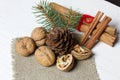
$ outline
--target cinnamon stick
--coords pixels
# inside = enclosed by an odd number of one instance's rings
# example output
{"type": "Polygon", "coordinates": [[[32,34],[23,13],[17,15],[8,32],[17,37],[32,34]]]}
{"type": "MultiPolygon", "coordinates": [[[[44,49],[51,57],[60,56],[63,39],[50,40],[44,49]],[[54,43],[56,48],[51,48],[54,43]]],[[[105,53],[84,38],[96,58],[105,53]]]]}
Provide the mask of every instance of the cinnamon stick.
{"type": "Polygon", "coordinates": [[[116,29],[115,27],[110,26],[106,28],[105,31],[106,32],[114,36],[115,35],[117,30],[116,29]]]}
{"type": "MultiPolygon", "coordinates": [[[[105,30],[106,33],[109,33],[109,35],[115,35],[116,33],[116,28],[115,27],[109,26],[107,24],[107,28],[105,30]]],[[[81,30],[80,28],[81,32],[86,32],[89,26],[90,25],[82,24],[81,26],[81,30]]],[[[95,32],[94,30],[93,34],[95,32]]],[[[100,24],[99,22],[98,25],[100,24]]],[[[98,27],[98,26],[97,25],[97,27],[98,27]]]]}
{"type": "MultiPolygon", "coordinates": [[[[54,2],[51,2],[50,5],[59,13],[64,16],[65,14],[69,12],[70,9],[67,8],[54,2]]],[[[110,27],[112,26],[106,25],[109,27],[105,29],[106,32],[110,34],[115,34],[116,32],[115,33],[116,29],[115,27],[110,27]],[[113,33],[111,33],[112,30],[113,33]]],[[[81,14],[80,13],[73,11],[74,12],[77,14],[81,14]]],[[[85,23],[86,26],[90,26],[88,25],[85,23]]]]}
{"type": "MultiPolygon", "coordinates": [[[[109,45],[109,46],[113,46],[117,37],[116,38],[116,34],[113,35],[112,33],[112,35],[107,32],[104,31],[100,37],[99,40],[109,45]]],[[[89,26],[84,24],[81,26],[81,31],[84,32],[86,32],[89,26]]],[[[96,30],[94,30],[92,34],[95,34],[96,30]]],[[[107,26],[107,28],[108,28],[108,27],[107,26]]],[[[106,28],[106,30],[107,30],[107,29],[106,28]]]]}
{"type": "Polygon", "coordinates": [[[103,13],[99,11],[98,12],[92,22],[90,26],[82,38],[80,44],[83,45],[84,45],[84,44],[87,40],[89,36],[92,32],[93,30],[96,26],[103,15],[103,13]]]}
{"type": "MultiPolygon", "coordinates": [[[[51,2],[50,4],[52,7],[53,8],[59,13],[64,16],[65,16],[65,15],[67,12],[68,14],[70,9],[67,8],[62,6],[63,5],[60,5],[54,2],[51,2]]],[[[78,14],[80,14],[80,13],[73,11],[74,12],[78,14]]]]}
{"type": "MultiPolygon", "coordinates": [[[[111,35],[116,33],[116,28],[115,27],[111,27],[111,26],[107,25],[107,28],[105,29],[105,32],[101,35],[101,37],[99,38],[99,40],[111,46],[113,46],[111,44],[113,44],[115,41],[116,37],[113,35],[111,35]],[[113,43],[109,42],[109,39],[111,39],[113,43]],[[105,39],[104,37],[106,37],[109,36],[109,39],[108,38],[105,39]],[[105,34],[107,34],[107,36],[105,34]],[[113,37],[115,38],[113,39],[113,37]],[[104,33],[106,33],[104,34],[104,33]],[[108,33],[110,33],[108,34],[108,33]],[[111,33],[111,34],[110,34],[111,33]]],[[[57,3],[52,2],[49,4],[59,13],[63,16],[63,19],[66,13],[68,13],[70,9],[67,8],[61,5],[58,4],[57,3]]],[[[86,24],[84,25],[84,24],[81,26],[81,30],[82,32],[86,32],[87,30],[89,25],[86,24]]],[[[75,12],[75,13],[80,14],[80,13],[74,11],[72,11],[75,12]]]]}
{"type": "Polygon", "coordinates": [[[93,47],[96,42],[96,41],[101,35],[104,30],[107,26],[107,25],[111,20],[111,18],[110,18],[106,16],[105,16],[103,20],[102,20],[100,25],[99,25],[97,30],[95,34],[92,35],[87,44],[86,47],[90,49],[93,47]]]}
{"type": "Polygon", "coordinates": [[[117,36],[115,35],[112,36],[105,32],[101,35],[101,36],[99,40],[100,40],[105,43],[111,46],[113,46],[116,40],[117,36]]]}
{"type": "MultiPolygon", "coordinates": [[[[115,35],[116,33],[116,28],[114,27],[107,27],[105,30],[105,32],[109,33],[111,35],[115,35]]],[[[97,29],[98,27],[100,24],[100,23],[96,26],[97,29]]],[[[94,33],[96,31],[95,29],[94,33]]]]}

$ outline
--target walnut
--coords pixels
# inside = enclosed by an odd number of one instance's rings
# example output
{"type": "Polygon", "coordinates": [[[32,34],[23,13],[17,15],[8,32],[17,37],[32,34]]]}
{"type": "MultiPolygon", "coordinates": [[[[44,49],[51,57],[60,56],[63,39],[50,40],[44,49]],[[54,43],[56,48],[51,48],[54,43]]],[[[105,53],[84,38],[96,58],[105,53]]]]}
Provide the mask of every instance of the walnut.
{"type": "Polygon", "coordinates": [[[78,60],[83,60],[89,58],[92,54],[92,52],[88,49],[86,47],[82,47],[77,44],[77,46],[76,44],[71,52],[72,55],[78,60]]]}
{"type": "Polygon", "coordinates": [[[41,27],[38,27],[36,28],[32,31],[31,36],[36,43],[36,44],[38,47],[45,44],[45,40],[42,39],[45,39],[46,35],[47,32],[45,28],[41,27]]]}
{"type": "Polygon", "coordinates": [[[40,46],[45,44],[46,38],[35,42],[37,46],[40,46]]]}
{"type": "Polygon", "coordinates": [[[72,55],[70,54],[66,54],[68,55],[64,55],[62,56],[57,58],[57,64],[56,65],[59,70],[65,71],[69,71],[73,68],[74,64],[74,59],[72,55]]]}
{"type": "Polygon", "coordinates": [[[16,43],[16,49],[17,53],[21,54],[23,56],[28,56],[34,52],[35,48],[35,44],[32,38],[28,37],[21,37],[23,38],[19,38],[16,43]]]}
{"type": "Polygon", "coordinates": [[[43,66],[50,66],[54,64],[55,60],[55,55],[51,49],[46,46],[40,46],[35,52],[35,57],[38,63],[42,65],[43,66]]]}

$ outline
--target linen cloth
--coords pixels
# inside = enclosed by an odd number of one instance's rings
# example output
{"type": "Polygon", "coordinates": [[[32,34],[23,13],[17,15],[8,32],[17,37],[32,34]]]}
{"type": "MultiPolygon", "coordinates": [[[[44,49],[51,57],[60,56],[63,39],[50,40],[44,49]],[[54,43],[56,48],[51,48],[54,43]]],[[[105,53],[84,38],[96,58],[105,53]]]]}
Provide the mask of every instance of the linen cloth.
{"type": "Polygon", "coordinates": [[[17,39],[14,39],[12,42],[12,55],[14,60],[13,61],[13,66],[14,76],[14,80],[99,80],[99,76],[98,76],[95,64],[94,57],[92,57],[86,60],[76,62],[75,67],[69,72],[65,72],[58,70],[56,66],[54,65],[50,67],[44,67],[37,63],[37,61],[35,59],[34,54],[30,56],[26,57],[24,57],[19,54],[15,51],[15,43],[17,39]]]}

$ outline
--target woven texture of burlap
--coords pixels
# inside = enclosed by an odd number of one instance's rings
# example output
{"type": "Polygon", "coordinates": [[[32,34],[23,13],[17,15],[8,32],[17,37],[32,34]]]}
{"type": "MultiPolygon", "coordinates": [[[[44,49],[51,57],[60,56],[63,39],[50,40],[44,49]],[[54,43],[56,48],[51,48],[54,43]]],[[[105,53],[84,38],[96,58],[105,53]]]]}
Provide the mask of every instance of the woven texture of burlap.
{"type": "Polygon", "coordinates": [[[16,40],[15,38],[12,42],[12,50],[13,64],[13,68],[14,76],[13,74],[14,80],[100,80],[98,75],[97,72],[95,63],[94,58],[93,56],[92,58],[85,60],[76,62],[75,67],[69,72],[65,72],[58,70],[56,66],[54,65],[50,67],[44,67],[38,64],[35,59],[34,54],[28,57],[24,57],[20,55],[17,52],[16,54],[15,48],[15,44],[16,40]]]}

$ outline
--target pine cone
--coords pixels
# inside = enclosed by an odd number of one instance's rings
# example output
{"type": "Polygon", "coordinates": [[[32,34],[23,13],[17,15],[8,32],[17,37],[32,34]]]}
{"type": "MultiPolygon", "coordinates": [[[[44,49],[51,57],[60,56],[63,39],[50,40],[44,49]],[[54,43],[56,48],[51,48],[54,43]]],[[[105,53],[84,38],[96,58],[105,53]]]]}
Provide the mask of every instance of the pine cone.
{"type": "Polygon", "coordinates": [[[47,35],[47,37],[46,44],[56,53],[60,53],[58,54],[62,55],[66,53],[69,53],[73,47],[73,38],[71,33],[66,29],[59,27],[55,27],[57,28],[53,28],[52,31],[51,29],[47,35]]]}

